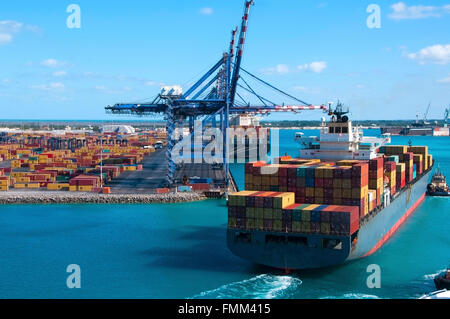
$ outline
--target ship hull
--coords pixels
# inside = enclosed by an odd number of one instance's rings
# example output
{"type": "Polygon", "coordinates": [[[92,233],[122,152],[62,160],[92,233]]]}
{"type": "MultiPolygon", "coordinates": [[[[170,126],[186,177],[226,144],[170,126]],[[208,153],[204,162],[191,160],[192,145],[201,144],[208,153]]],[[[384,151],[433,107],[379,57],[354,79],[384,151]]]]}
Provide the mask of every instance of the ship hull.
{"type": "Polygon", "coordinates": [[[361,224],[355,243],[351,244],[356,239],[349,236],[340,237],[336,236],[277,233],[261,231],[245,231],[234,229],[229,229],[227,235],[227,243],[229,248],[235,255],[258,264],[280,269],[294,270],[322,268],[342,264],[348,261],[366,257],[374,253],[387,242],[390,238],[425,199],[426,187],[430,179],[431,168],[426,173],[411,183],[392,200],[389,206],[376,213],[366,217],[361,224]],[[331,241],[340,244],[331,249],[323,246],[331,241]]]}

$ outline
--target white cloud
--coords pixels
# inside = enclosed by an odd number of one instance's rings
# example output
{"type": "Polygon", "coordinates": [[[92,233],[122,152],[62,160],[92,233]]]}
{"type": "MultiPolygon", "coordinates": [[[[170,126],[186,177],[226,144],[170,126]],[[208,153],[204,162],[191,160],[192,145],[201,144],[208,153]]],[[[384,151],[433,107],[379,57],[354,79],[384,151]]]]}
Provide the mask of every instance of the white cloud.
{"type": "Polygon", "coordinates": [[[316,88],[310,88],[302,86],[294,86],[292,89],[295,91],[303,93],[312,94],[318,94],[320,93],[320,89],[316,88]]]}
{"type": "Polygon", "coordinates": [[[438,44],[424,48],[417,52],[413,53],[405,54],[409,59],[417,61],[421,64],[431,63],[436,64],[440,64],[444,65],[450,63],[450,44],[442,45],[438,44]]]}
{"type": "Polygon", "coordinates": [[[204,15],[210,15],[214,13],[212,12],[214,12],[212,8],[208,7],[204,7],[206,8],[202,8],[200,11],[201,14],[204,15]]]}
{"type": "Polygon", "coordinates": [[[156,86],[157,84],[157,83],[152,81],[148,81],[144,84],[147,86],[156,86]]]}
{"type": "Polygon", "coordinates": [[[23,29],[33,32],[40,32],[41,30],[36,26],[29,25],[25,25],[22,23],[17,21],[9,20],[1,20],[0,23],[0,45],[3,45],[8,44],[12,42],[14,37],[14,34],[18,33],[23,29]]]}
{"type": "Polygon", "coordinates": [[[365,85],[361,84],[357,84],[356,87],[356,88],[361,89],[365,88],[365,85]]]}
{"type": "Polygon", "coordinates": [[[68,63],[60,61],[59,61],[55,59],[50,58],[50,59],[43,60],[41,63],[42,66],[53,68],[57,67],[64,66],[68,63]]]}
{"type": "Polygon", "coordinates": [[[449,77],[438,80],[436,81],[439,83],[450,84],[450,75],[449,77]]]}
{"type": "Polygon", "coordinates": [[[300,65],[299,64],[298,69],[302,71],[307,71],[307,70],[311,71],[315,73],[320,73],[324,71],[327,67],[327,63],[323,61],[319,62],[313,62],[309,64],[300,65]]]}
{"type": "Polygon", "coordinates": [[[67,75],[67,72],[65,71],[57,71],[55,72],[54,72],[51,74],[55,77],[62,77],[67,75]]]}
{"type": "Polygon", "coordinates": [[[0,34],[0,45],[8,44],[11,43],[13,38],[11,34],[1,33],[0,34]]]}
{"type": "Polygon", "coordinates": [[[441,7],[435,6],[429,6],[421,5],[409,6],[403,2],[399,2],[391,5],[392,13],[388,14],[390,18],[395,20],[416,19],[423,19],[433,17],[437,17],[435,18],[441,17],[446,14],[450,14],[450,5],[445,5],[441,7]]]}
{"type": "Polygon", "coordinates": [[[65,85],[63,83],[59,82],[54,82],[47,85],[44,84],[40,85],[33,85],[29,88],[42,90],[48,91],[53,90],[61,90],[65,89],[65,85]]]}
{"type": "Polygon", "coordinates": [[[290,72],[290,67],[285,64],[278,64],[277,66],[264,69],[261,70],[262,73],[269,75],[278,74],[278,75],[282,75],[286,74],[290,72]]]}
{"type": "Polygon", "coordinates": [[[133,90],[131,87],[127,86],[126,86],[119,88],[112,88],[102,85],[98,85],[94,87],[94,89],[100,92],[107,94],[123,94],[129,92],[133,90]]]}

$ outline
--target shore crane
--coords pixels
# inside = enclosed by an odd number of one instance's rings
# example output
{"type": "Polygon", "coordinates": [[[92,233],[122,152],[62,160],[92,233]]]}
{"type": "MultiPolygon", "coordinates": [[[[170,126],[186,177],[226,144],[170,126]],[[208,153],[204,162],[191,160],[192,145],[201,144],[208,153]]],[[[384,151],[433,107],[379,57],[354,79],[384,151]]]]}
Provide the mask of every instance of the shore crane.
{"type": "MultiPolygon", "coordinates": [[[[149,103],[121,103],[105,107],[106,113],[144,116],[155,114],[161,114],[165,116],[168,137],[167,156],[168,163],[167,176],[167,186],[173,186],[176,167],[172,154],[175,145],[178,141],[176,134],[185,122],[189,122],[189,130],[193,133],[195,122],[201,120],[203,124],[218,128],[217,117],[219,117],[219,126],[223,136],[223,152],[222,157],[225,180],[225,188],[228,189],[229,181],[229,163],[228,132],[230,117],[242,114],[267,114],[277,112],[299,112],[307,110],[318,110],[327,111],[327,105],[313,105],[291,95],[263,80],[241,67],[251,8],[254,4],[254,0],[245,0],[244,14],[242,18],[239,36],[236,46],[235,44],[238,28],[233,30],[231,40],[228,51],[224,53],[214,66],[210,69],[194,84],[184,93],[181,87],[163,87],[160,94],[149,103]],[[289,105],[273,102],[255,91],[244,78],[243,74],[250,79],[269,89],[278,93],[291,100],[295,101],[296,105],[289,105]],[[247,95],[257,99],[261,103],[257,105],[245,100],[238,90],[244,91],[247,95]]],[[[194,140],[193,134],[190,139],[194,140]]]]}

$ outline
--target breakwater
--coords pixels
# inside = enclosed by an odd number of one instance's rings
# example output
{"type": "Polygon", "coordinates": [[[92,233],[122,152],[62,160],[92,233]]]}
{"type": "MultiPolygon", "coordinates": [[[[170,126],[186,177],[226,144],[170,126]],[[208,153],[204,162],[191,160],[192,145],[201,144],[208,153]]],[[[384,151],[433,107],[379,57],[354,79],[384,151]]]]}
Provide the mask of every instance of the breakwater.
{"type": "Polygon", "coordinates": [[[205,200],[206,198],[203,194],[197,193],[179,193],[157,194],[140,194],[136,195],[132,194],[106,194],[84,193],[78,193],[42,192],[27,192],[10,192],[0,193],[0,204],[84,204],[82,203],[91,204],[150,204],[154,203],[158,204],[162,204],[191,202],[205,200]]]}

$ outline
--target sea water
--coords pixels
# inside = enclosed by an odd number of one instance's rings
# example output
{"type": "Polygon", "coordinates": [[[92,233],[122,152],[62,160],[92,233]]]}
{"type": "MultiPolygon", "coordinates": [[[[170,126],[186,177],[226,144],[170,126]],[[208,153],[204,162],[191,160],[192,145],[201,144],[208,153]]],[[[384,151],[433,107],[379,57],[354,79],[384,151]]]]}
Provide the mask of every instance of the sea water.
{"type": "MultiPolygon", "coordinates": [[[[231,254],[226,245],[227,206],[224,200],[210,200],[198,203],[153,205],[0,205],[0,298],[256,298],[417,298],[434,290],[433,278],[450,265],[450,237],[448,231],[450,224],[450,198],[428,198],[385,245],[372,256],[331,268],[302,271],[287,274],[243,260],[231,254]],[[80,289],[68,289],[66,267],[73,264],[80,266],[80,289]],[[371,274],[366,271],[373,264],[380,266],[381,286],[378,290],[368,288],[367,279],[371,274]]],[[[393,144],[427,145],[443,172],[450,177],[450,137],[393,137],[393,144]]],[[[280,131],[280,154],[298,155],[298,147],[294,141],[295,131],[280,131]]],[[[244,180],[243,164],[233,164],[232,171],[241,188],[244,180]]],[[[305,131],[305,134],[319,134],[312,131],[305,131]]]]}

